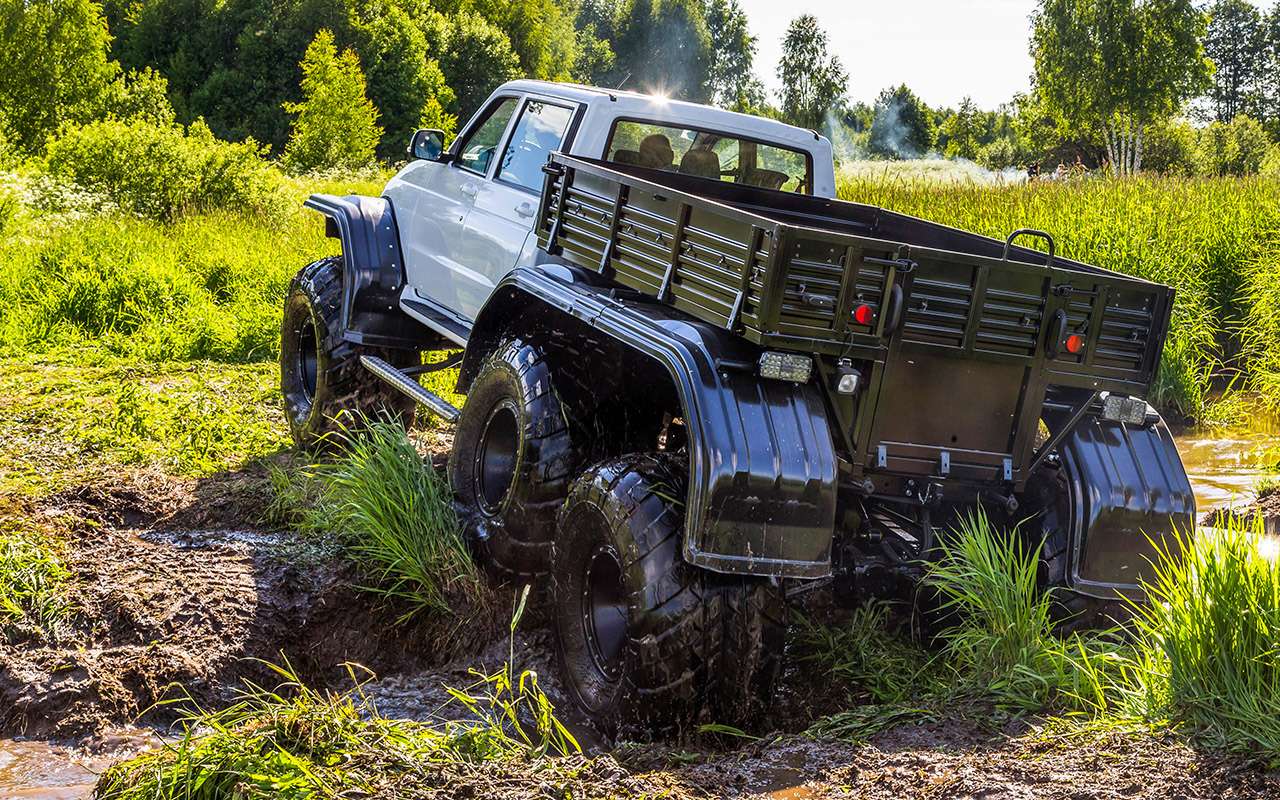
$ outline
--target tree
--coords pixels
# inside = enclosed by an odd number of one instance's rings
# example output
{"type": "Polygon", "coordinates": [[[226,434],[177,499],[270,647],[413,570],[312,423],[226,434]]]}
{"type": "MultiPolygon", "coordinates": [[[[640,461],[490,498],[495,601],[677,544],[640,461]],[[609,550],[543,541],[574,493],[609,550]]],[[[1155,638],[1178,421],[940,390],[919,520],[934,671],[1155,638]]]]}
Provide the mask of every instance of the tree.
{"type": "Polygon", "coordinates": [[[618,79],[614,84],[625,84],[625,88],[658,93],[695,102],[707,102],[710,98],[710,69],[713,58],[712,46],[703,15],[700,0],[631,0],[618,19],[616,35],[613,41],[618,79]]]}
{"type": "Polygon", "coordinates": [[[753,63],[756,51],[756,37],[750,34],[747,18],[736,0],[710,0],[706,4],[705,17],[712,48],[712,59],[709,76],[709,86],[713,102],[726,108],[741,108],[759,105],[763,98],[763,87],[753,73],[753,63]]]}
{"type": "Polygon", "coordinates": [[[366,86],[357,55],[349,49],[338,55],[331,31],[323,29],[316,34],[301,63],[303,75],[301,85],[304,100],[300,103],[284,103],[285,111],[296,116],[284,155],[285,166],[293,172],[304,172],[322,169],[362,167],[371,162],[383,131],[377,124],[378,111],[366,96],[366,86]]]}
{"type": "Polygon", "coordinates": [[[463,10],[447,17],[434,12],[436,29],[432,36],[433,50],[439,53],[441,67],[450,82],[456,101],[447,108],[465,119],[477,110],[493,89],[504,82],[521,76],[522,72],[519,59],[505,33],[477,13],[463,10]]]}
{"type": "Polygon", "coordinates": [[[944,153],[947,158],[962,158],[970,160],[976,160],[980,147],[984,144],[985,135],[982,114],[970,98],[965,97],[958,109],[949,115],[939,128],[938,139],[938,146],[944,149],[944,153]]]}
{"type": "Polygon", "coordinates": [[[97,114],[103,92],[119,72],[119,66],[108,58],[109,34],[99,5],[91,0],[0,0],[0,116],[7,121],[10,144],[23,153],[32,154],[42,151],[48,138],[65,122],[87,121],[97,114]]]}
{"type": "Polygon", "coordinates": [[[1045,110],[1057,120],[1061,130],[1097,131],[1105,142],[1108,160],[1116,174],[1133,174],[1141,168],[1144,129],[1170,115],[1207,87],[1212,67],[1205,57],[1201,43],[1206,29],[1206,17],[1187,0],[1045,0],[1033,17],[1032,54],[1035,62],[1034,89],[1045,110]]]}
{"type": "Polygon", "coordinates": [[[522,70],[529,77],[546,80],[566,80],[571,77],[577,54],[577,38],[572,7],[561,0],[471,0],[460,5],[462,9],[470,8],[507,35],[519,59],[522,70]]]}
{"type": "Polygon", "coordinates": [[[1280,3],[1273,8],[1264,21],[1263,42],[1258,73],[1258,83],[1252,108],[1253,114],[1266,125],[1273,138],[1280,139],[1280,3]]]}
{"type": "Polygon", "coordinates": [[[829,112],[842,102],[849,77],[837,56],[828,54],[828,38],[814,16],[806,14],[792,20],[783,41],[783,47],[777,74],[782,87],[781,108],[784,118],[795,125],[816,130],[822,127],[829,112]]]}
{"type": "Polygon", "coordinates": [[[871,154],[884,158],[920,158],[933,148],[935,141],[935,132],[930,109],[904,84],[881,92],[875,104],[868,145],[871,154]]]}
{"type": "Polygon", "coordinates": [[[1248,0],[1217,0],[1209,8],[1210,20],[1204,42],[1205,55],[1214,63],[1215,71],[1209,93],[1215,120],[1229,122],[1242,113],[1260,87],[1266,36],[1262,15],[1248,0]]]}

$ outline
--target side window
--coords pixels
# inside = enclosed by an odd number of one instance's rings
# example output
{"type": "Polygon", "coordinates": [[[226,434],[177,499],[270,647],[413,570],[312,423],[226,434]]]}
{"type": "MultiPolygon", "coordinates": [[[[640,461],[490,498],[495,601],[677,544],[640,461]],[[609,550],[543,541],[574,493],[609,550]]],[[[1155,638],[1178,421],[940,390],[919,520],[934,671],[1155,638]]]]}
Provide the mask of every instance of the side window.
{"type": "Polygon", "coordinates": [[[492,106],[484,118],[467,136],[458,149],[458,164],[465,168],[482,174],[486,174],[508,123],[516,108],[517,98],[509,97],[500,100],[492,106]]]}
{"type": "Polygon", "coordinates": [[[573,109],[532,100],[525,105],[503,157],[499,174],[499,179],[536,191],[544,184],[541,169],[550,154],[559,148],[568,129],[573,113],[573,109]]]}

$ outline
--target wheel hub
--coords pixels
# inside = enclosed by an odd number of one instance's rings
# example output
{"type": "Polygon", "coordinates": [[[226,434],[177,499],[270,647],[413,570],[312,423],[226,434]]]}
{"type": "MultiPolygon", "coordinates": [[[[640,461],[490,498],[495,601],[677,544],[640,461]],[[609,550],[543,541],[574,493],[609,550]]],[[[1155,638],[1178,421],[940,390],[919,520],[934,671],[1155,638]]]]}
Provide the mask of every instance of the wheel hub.
{"type": "Polygon", "coordinates": [[[483,510],[490,515],[499,511],[515,477],[519,436],[518,423],[514,410],[506,405],[500,405],[491,414],[485,426],[477,453],[475,472],[478,499],[483,510]]]}
{"type": "Polygon", "coordinates": [[[582,610],[582,623],[587,649],[597,668],[610,680],[616,680],[620,675],[621,656],[627,633],[627,603],[622,584],[621,568],[616,556],[612,551],[602,548],[596,550],[588,562],[583,583],[582,610]]]}
{"type": "Polygon", "coordinates": [[[298,366],[303,392],[308,401],[314,400],[318,377],[318,347],[315,327],[309,319],[304,319],[300,324],[298,332],[298,351],[297,356],[298,366]]]}

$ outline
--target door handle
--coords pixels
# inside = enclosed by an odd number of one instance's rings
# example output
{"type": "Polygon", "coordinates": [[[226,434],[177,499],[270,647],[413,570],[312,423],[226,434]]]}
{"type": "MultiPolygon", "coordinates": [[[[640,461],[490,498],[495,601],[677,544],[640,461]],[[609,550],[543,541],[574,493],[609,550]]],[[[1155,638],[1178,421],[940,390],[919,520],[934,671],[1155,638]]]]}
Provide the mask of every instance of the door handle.
{"type": "Polygon", "coordinates": [[[533,216],[535,212],[535,210],[530,202],[526,201],[515,207],[515,211],[520,217],[525,218],[533,216]]]}
{"type": "Polygon", "coordinates": [[[476,196],[478,189],[474,183],[465,183],[460,186],[460,192],[464,195],[470,198],[474,198],[476,196]]]}

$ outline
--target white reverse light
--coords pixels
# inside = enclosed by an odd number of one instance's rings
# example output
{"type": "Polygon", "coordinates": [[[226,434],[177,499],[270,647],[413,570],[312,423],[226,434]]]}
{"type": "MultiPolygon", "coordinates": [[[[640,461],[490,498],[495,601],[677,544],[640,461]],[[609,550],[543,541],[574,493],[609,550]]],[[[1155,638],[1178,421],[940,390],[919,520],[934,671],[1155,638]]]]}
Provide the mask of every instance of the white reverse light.
{"type": "Polygon", "coordinates": [[[759,362],[759,373],[761,377],[803,383],[808,382],[811,374],[813,363],[811,358],[807,356],[770,351],[762,353],[759,362]]]}

